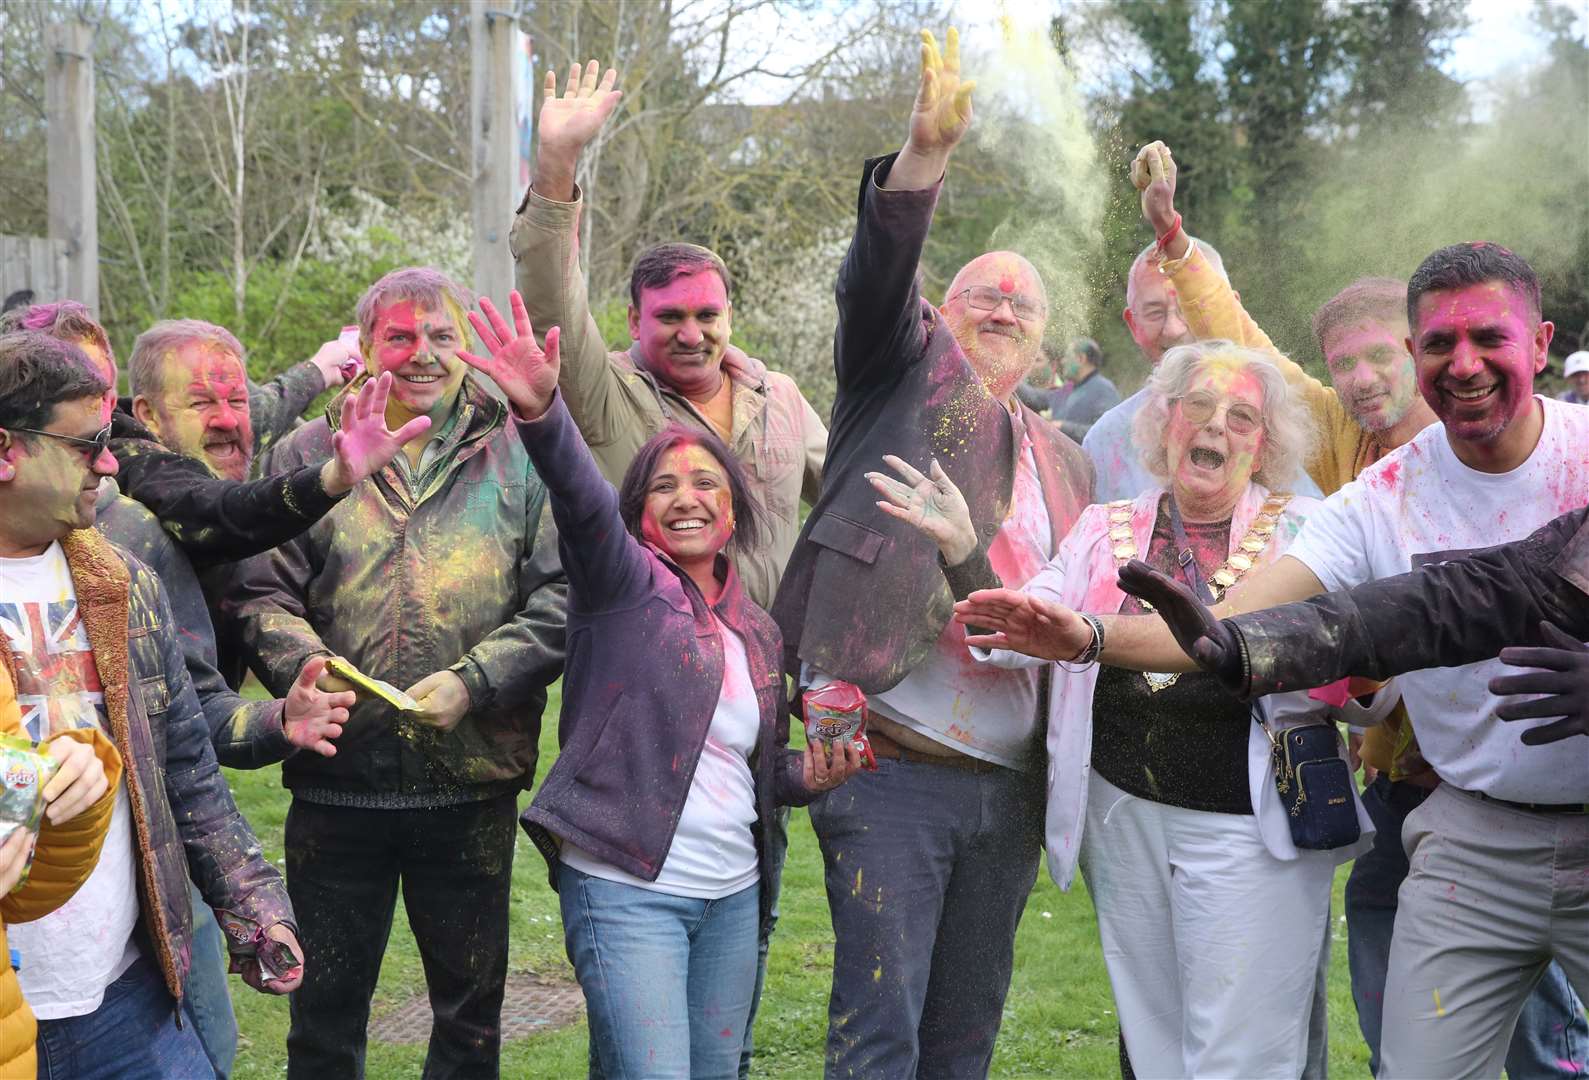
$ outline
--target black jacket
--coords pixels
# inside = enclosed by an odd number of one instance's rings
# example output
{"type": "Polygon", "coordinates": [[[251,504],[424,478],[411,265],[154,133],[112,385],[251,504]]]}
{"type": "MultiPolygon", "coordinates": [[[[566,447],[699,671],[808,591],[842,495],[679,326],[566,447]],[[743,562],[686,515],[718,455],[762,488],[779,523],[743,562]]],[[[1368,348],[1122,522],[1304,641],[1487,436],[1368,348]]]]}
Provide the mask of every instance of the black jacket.
{"type": "Polygon", "coordinates": [[[113,413],[111,450],[118,462],[117,482],[123,492],[151,510],[199,569],[265,552],[300,533],[335,506],[341,498],[328,495],[321,484],[319,464],[307,464],[280,474],[244,483],[217,478],[201,461],[166,448],[123,407],[113,413]]]}
{"type": "MultiPolygon", "coordinates": [[[[1014,423],[1002,404],[989,394],[936,309],[921,296],[917,270],[939,190],[885,191],[876,184],[893,163],[893,156],[867,161],[862,180],[856,230],[835,288],[840,319],[834,345],[837,383],[821,497],[805,523],[771,610],[784,638],[786,662],[797,673],[801,660],[872,693],[892,688],[927,656],[951,616],[953,599],[937,563],[937,546],[916,529],[881,512],[864,472],[884,469],[883,454],[896,454],[924,471],[934,456],[964,494],[984,547],[1008,514],[1014,479],[1014,423]]],[[[1056,545],[1091,499],[1092,469],[1080,449],[1024,405],[1021,412],[1032,441],[1056,545]]]]}
{"type": "Polygon", "coordinates": [[[1576,638],[1589,640],[1589,508],[1578,508],[1551,521],[1525,539],[1345,590],[1224,620],[1238,634],[1249,671],[1248,696],[1320,686],[1349,675],[1383,679],[1410,671],[1467,664],[1495,658],[1505,646],[1542,644],[1538,624],[1547,619],[1576,638]]]}

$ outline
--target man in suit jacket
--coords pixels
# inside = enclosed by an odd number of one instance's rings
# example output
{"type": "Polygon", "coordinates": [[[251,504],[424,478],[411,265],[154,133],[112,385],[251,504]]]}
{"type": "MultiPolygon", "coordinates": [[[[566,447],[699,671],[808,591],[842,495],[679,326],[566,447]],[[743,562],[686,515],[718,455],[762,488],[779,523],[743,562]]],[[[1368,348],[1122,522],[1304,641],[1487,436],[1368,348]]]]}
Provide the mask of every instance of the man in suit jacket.
{"type": "Polygon", "coordinates": [[[1042,281],[1029,262],[1013,252],[988,252],[959,270],[940,308],[922,299],[916,270],[950,153],[969,125],[971,84],[960,80],[957,36],[952,29],[944,52],[924,33],[922,81],[905,146],[898,154],[865,163],[855,236],[838,276],[837,384],[822,493],[799,539],[774,606],[791,664],[805,686],[842,678],[868,693],[868,728],[880,766],[812,805],[811,819],[822,846],[836,942],[827,1052],[828,1075],[983,1075],[987,1070],[1011,971],[1014,931],[1035,877],[1041,838],[1043,769],[1038,679],[1030,673],[982,668],[970,661],[932,541],[879,508],[873,484],[900,483],[879,474],[885,453],[907,486],[930,485],[934,462],[963,492],[990,558],[1006,584],[1027,579],[1047,561],[1091,495],[1091,470],[1078,448],[1015,398],[1016,387],[1037,356],[1048,312],[1042,281]]]}

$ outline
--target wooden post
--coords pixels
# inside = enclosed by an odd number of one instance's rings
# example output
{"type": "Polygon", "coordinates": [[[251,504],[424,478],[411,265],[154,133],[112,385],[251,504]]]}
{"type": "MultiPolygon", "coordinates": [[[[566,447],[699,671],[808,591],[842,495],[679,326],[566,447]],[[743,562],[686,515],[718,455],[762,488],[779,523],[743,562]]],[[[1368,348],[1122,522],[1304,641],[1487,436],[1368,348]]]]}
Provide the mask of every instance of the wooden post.
{"type": "Polygon", "coordinates": [[[519,194],[516,190],[518,155],[513,92],[513,48],[516,24],[509,9],[512,0],[470,0],[472,171],[473,290],[501,306],[507,304],[507,294],[513,287],[513,265],[508,238],[519,194]]]}
{"type": "Polygon", "coordinates": [[[64,243],[67,263],[64,297],[78,300],[98,317],[99,307],[94,67],[93,62],[93,27],[76,18],[45,25],[47,79],[46,84],[48,218],[49,238],[64,243]]]}

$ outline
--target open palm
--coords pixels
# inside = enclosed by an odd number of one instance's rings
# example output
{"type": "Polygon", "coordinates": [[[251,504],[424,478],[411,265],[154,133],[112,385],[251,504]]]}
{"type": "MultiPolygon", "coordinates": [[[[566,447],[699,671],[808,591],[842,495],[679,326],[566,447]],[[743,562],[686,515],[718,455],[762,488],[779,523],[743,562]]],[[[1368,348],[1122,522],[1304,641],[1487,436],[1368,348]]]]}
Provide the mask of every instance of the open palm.
{"type": "Polygon", "coordinates": [[[510,328],[490,300],[483,296],[478,303],[485,317],[470,311],[469,320],[490,355],[482,358],[461,350],[456,354],[472,367],[493,379],[506,395],[521,419],[534,421],[546,412],[556,389],[560,364],[558,342],[561,331],[555,326],[546,333],[544,349],[537,345],[521,295],[515,289],[509,296],[515,326],[510,328]]]}
{"type": "Polygon", "coordinates": [[[617,106],[622,93],[613,89],[618,73],[616,68],[609,68],[603,77],[599,61],[590,60],[582,73],[578,63],[571,66],[563,95],[558,97],[556,73],[549,71],[545,79],[543,104],[538,117],[537,137],[542,147],[578,153],[596,134],[617,106]]]}
{"type": "Polygon", "coordinates": [[[429,417],[416,417],[394,431],[387,425],[385,412],[393,380],[392,372],[384,372],[378,378],[366,380],[357,392],[345,395],[341,407],[339,429],[333,435],[334,494],[349,489],[386,466],[393,459],[404,444],[428,431],[430,423],[429,417]]]}

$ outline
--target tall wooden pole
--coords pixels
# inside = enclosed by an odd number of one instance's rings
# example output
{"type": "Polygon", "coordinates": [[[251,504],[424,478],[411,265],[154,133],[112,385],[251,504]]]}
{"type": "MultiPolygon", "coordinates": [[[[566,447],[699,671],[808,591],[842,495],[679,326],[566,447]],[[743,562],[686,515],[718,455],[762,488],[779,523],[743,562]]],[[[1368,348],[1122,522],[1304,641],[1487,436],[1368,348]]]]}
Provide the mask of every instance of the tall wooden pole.
{"type": "Polygon", "coordinates": [[[470,0],[471,79],[473,275],[476,294],[490,296],[497,305],[504,305],[513,286],[513,265],[508,236],[519,194],[516,190],[518,155],[513,89],[515,22],[508,8],[512,0],[470,0]]]}
{"type": "Polygon", "coordinates": [[[47,74],[46,85],[48,219],[49,238],[65,243],[67,267],[65,296],[85,304],[97,317],[99,308],[97,204],[93,48],[93,27],[76,18],[46,25],[47,74]]]}

